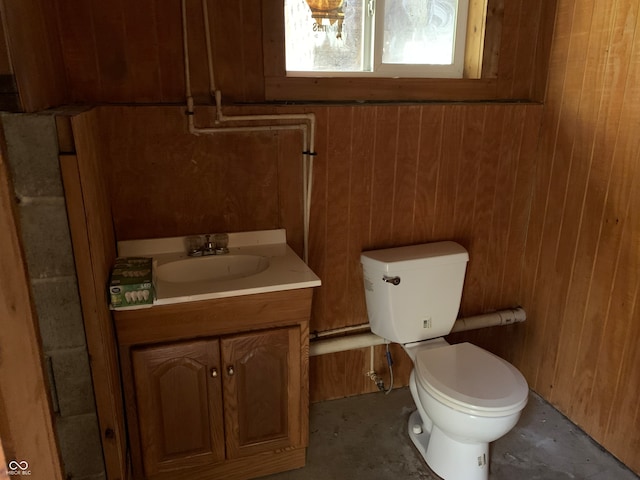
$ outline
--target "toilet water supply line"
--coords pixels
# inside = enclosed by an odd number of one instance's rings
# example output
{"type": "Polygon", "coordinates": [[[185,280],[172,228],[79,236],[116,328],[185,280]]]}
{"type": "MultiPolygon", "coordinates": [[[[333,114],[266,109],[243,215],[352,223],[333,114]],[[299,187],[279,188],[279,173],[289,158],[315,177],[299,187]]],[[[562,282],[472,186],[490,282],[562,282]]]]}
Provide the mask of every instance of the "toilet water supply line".
{"type": "Polygon", "coordinates": [[[316,118],[314,113],[228,116],[223,114],[221,102],[221,91],[216,89],[213,61],[211,33],[208,10],[207,0],[202,0],[202,9],[204,20],[210,95],[215,99],[216,109],[216,118],[213,124],[218,125],[228,122],[258,122],[291,121],[295,123],[279,124],[264,124],[253,126],[238,126],[224,127],[220,126],[200,127],[195,126],[194,100],[192,94],[189,66],[188,25],[186,11],[186,0],[181,0],[184,63],[188,126],[189,132],[194,135],[240,132],[298,130],[302,131],[303,189],[303,260],[308,264],[308,255],[310,212],[311,197],[313,174],[313,158],[316,154],[315,145],[316,118]]]}

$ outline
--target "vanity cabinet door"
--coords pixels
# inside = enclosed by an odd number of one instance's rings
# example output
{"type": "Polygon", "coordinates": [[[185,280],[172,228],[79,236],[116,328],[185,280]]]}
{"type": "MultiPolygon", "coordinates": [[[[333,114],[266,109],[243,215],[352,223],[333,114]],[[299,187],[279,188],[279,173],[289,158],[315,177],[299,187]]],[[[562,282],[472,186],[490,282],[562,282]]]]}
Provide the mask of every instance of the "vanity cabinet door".
{"type": "Polygon", "coordinates": [[[190,467],[212,464],[224,460],[225,455],[221,379],[219,362],[220,352],[218,340],[202,340],[177,343],[131,350],[140,436],[145,474],[147,477],[160,472],[177,471],[190,467]]]}
{"type": "Polygon", "coordinates": [[[300,327],[291,327],[227,337],[221,340],[223,365],[225,410],[225,424],[227,436],[227,458],[235,458],[266,451],[301,445],[301,394],[300,327]]]}

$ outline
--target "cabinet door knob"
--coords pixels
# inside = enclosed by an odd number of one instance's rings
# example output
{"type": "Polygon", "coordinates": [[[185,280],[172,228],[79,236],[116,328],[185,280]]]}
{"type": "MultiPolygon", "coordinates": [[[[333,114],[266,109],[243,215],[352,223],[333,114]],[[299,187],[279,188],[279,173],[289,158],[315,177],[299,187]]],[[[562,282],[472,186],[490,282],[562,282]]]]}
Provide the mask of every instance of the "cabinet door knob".
{"type": "Polygon", "coordinates": [[[234,368],[233,366],[229,366],[228,365],[227,370],[228,375],[232,376],[235,373],[234,368]]]}
{"type": "Polygon", "coordinates": [[[218,375],[218,373],[217,368],[213,367],[215,368],[211,368],[210,374],[212,378],[216,378],[218,375]]]}

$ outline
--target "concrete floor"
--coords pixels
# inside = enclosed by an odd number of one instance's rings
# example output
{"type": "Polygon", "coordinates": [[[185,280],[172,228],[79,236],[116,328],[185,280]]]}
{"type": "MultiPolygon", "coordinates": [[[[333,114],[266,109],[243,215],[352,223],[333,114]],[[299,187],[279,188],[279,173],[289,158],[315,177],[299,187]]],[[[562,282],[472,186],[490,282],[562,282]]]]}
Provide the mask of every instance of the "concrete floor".
{"type": "MultiPolygon", "coordinates": [[[[310,439],[306,468],[265,477],[270,480],[435,480],[439,478],[428,467],[409,439],[406,431],[409,414],[415,409],[409,390],[403,387],[386,395],[377,393],[315,404],[311,406],[310,439]]],[[[493,443],[490,452],[490,480],[554,480],[577,479],[604,480],[638,480],[638,476],[629,470],[540,397],[532,393],[518,424],[509,434],[493,443]]]]}

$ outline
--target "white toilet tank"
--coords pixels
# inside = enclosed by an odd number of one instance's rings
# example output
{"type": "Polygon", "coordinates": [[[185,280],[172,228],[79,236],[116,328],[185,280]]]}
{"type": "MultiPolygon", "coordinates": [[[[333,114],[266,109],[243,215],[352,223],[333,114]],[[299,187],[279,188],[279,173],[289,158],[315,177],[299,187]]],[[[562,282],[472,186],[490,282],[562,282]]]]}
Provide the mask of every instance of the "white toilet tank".
{"type": "Polygon", "coordinates": [[[360,257],[363,268],[367,311],[372,332],[391,341],[403,344],[440,337],[450,333],[459,310],[468,255],[465,247],[451,241],[424,244],[363,252],[360,257]]]}

